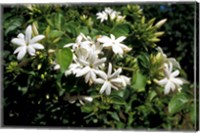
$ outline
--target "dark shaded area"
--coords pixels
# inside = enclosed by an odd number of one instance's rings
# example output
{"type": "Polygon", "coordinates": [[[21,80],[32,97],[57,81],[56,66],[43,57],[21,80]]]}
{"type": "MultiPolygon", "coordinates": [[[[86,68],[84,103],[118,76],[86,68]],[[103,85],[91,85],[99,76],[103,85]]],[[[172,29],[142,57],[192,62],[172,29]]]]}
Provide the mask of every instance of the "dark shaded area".
{"type": "Polygon", "coordinates": [[[195,15],[195,4],[191,2],[192,3],[186,3],[182,4],[176,3],[166,3],[142,5],[141,6],[145,15],[148,19],[154,18],[155,17],[157,21],[161,20],[162,19],[167,18],[167,22],[161,27],[161,31],[165,31],[165,35],[161,37],[161,41],[157,43],[163,50],[167,55],[169,57],[173,57],[177,59],[180,63],[180,64],[183,70],[184,69],[188,76],[187,79],[192,82],[194,81],[194,50],[195,41],[194,40],[194,35],[195,35],[194,31],[196,27],[194,27],[195,15]]]}

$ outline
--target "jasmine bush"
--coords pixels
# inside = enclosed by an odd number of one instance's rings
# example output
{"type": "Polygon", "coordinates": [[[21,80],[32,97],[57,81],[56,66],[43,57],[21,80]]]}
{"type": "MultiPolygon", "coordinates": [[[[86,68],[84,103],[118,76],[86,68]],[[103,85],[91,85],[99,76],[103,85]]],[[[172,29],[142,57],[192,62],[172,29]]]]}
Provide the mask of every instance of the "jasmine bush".
{"type": "Polygon", "coordinates": [[[4,70],[3,84],[4,90],[4,125],[37,126],[53,126],[76,127],[93,127],[119,129],[163,129],[167,130],[176,129],[193,129],[196,122],[196,116],[193,90],[195,90],[193,84],[188,81],[187,75],[182,67],[176,59],[172,57],[168,57],[158,44],[165,31],[160,31],[160,27],[173,20],[165,18],[158,20],[155,18],[147,19],[140,6],[135,4],[106,6],[108,5],[79,5],[31,5],[4,7],[3,24],[4,47],[3,58],[4,62],[3,66],[4,70]]]}

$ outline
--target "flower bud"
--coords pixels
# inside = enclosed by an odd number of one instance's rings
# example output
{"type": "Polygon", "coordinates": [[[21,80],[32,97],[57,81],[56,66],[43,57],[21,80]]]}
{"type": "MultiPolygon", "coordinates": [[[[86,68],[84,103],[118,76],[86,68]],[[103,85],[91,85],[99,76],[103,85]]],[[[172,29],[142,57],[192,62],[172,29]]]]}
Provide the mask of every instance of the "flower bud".
{"type": "Polygon", "coordinates": [[[39,34],[37,28],[36,23],[35,21],[32,25],[32,27],[33,35],[36,36],[39,34]]]}
{"type": "Polygon", "coordinates": [[[163,19],[161,20],[155,24],[155,27],[160,28],[167,20],[168,19],[163,19]]]}

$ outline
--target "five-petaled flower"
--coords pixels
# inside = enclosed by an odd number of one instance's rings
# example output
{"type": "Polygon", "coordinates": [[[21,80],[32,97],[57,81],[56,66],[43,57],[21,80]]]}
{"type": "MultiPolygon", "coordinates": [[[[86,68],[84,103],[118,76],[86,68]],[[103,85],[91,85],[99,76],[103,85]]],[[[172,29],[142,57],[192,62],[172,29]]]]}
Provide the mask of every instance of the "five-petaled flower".
{"type": "Polygon", "coordinates": [[[95,15],[97,15],[97,19],[100,19],[101,22],[105,21],[103,20],[108,20],[108,14],[107,13],[103,11],[104,12],[99,12],[95,15]]]}
{"type": "Polygon", "coordinates": [[[12,43],[17,45],[19,46],[14,52],[14,54],[18,53],[17,58],[19,60],[20,60],[24,57],[27,52],[30,54],[28,55],[34,56],[36,51],[35,49],[44,49],[44,46],[37,42],[41,40],[46,36],[42,35],[38,35],[32,38],[31,39],[32,33],[32,26],[30,25],[26,28],[25,33],[25,35],[21,33],[19,34],[18,34],[17,38],[12,39],[11,41],[12,43]]]}
{"type": "Polygon", "coordinates": [[[123,69],[119,68],[113,73],[112,72],[112,65],[113,64],[109,63],[107,75],[104,71],[99,71],[98,74],[101,78],[96,79],[95,82],[95,83],[102,84],[103,84],[100,90],[100,94],[102,94],[104,92],[107,94],[105,95],[110,95],[111,91],[111,87],[112,88],[116,90],[118,90],[123,87],[123,81],[122,81],[120,77],[119,79],[119,74],[123,71],[121,70],[123,69]]]}
{"type": "Polygon", "coordinates": [[[76,75],[76,77],[86,76],[85,77],[85,82],[87,83],[89,82],[90,84],[94,82],[93,81],[97,78],[96,77],[97,72],[98,74],[99,68],[106,60],[106,58],[105,57],[100,59],[97,57],[95,53],[90,52],[87,58],[83,59],[85,58],[78,58],[76,61],[83,67],[77,67],[77,68],[73,70],[76,75]]]}
{"type": "Polygon", "coordinates": [[[164,73],[166,77],[158,81],[158,84],[162,86],[165,86],[164,90],[164,94],[167,94],[171,91],[169,90],[175,91],[175,89],[180,89],[180,85],[184,84],[183,83],[183,82],[184,81],[179,78],[176,77],[179,75],[179,70],[174,70],[176,71],[172,72],[173,67],[171,62],[170,61],[169,65],[165,63],[164,66],[165,66],[164,71],[164,73]]]}
{"type": "Polygon", "coordinates": [[[112,49],[115,54],[119,54],[120,56],[124,54],[124,52],[127,52],[131,50],[132,49],[121,43],[121,42],[127,38],[124,36],[120,36],[120,37],[116,39],[114,35],[113,34],[109,35],[112,37],[110,38],[106,36],[99,37],[97,40],[102,43],[103,43],[103,47],[108,48],[112,48],[112,49]]]}

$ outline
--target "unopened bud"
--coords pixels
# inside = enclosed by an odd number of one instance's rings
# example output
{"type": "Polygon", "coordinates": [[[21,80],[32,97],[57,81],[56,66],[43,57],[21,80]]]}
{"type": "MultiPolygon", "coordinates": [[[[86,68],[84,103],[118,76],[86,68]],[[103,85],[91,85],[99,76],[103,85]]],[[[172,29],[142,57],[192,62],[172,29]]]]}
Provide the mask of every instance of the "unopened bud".
{"type": "Polygon", "coordinates": [[[32,25],[33,34],[35,35],[35,36],[39,34],[37,28],[36,22],[35,21],[32,25]]]}
{"type": "Polygon", "coordinates": [[[50,53],[54,53],[56,51],[52,49],[49,49],[48,51],[49,55],[50,53]]]}
{"type": "Polygon", "coordinates": [[[159,37],[163,35],[165,33],[163,32],[156,32],[154,35],[157,37],[159,37]]]}
{"type": "Polygon", "coordinates": [[[160,28],[167,20],[168,19],[163,19],[161,20],[155,24],[155,27],[160,28]]]}

